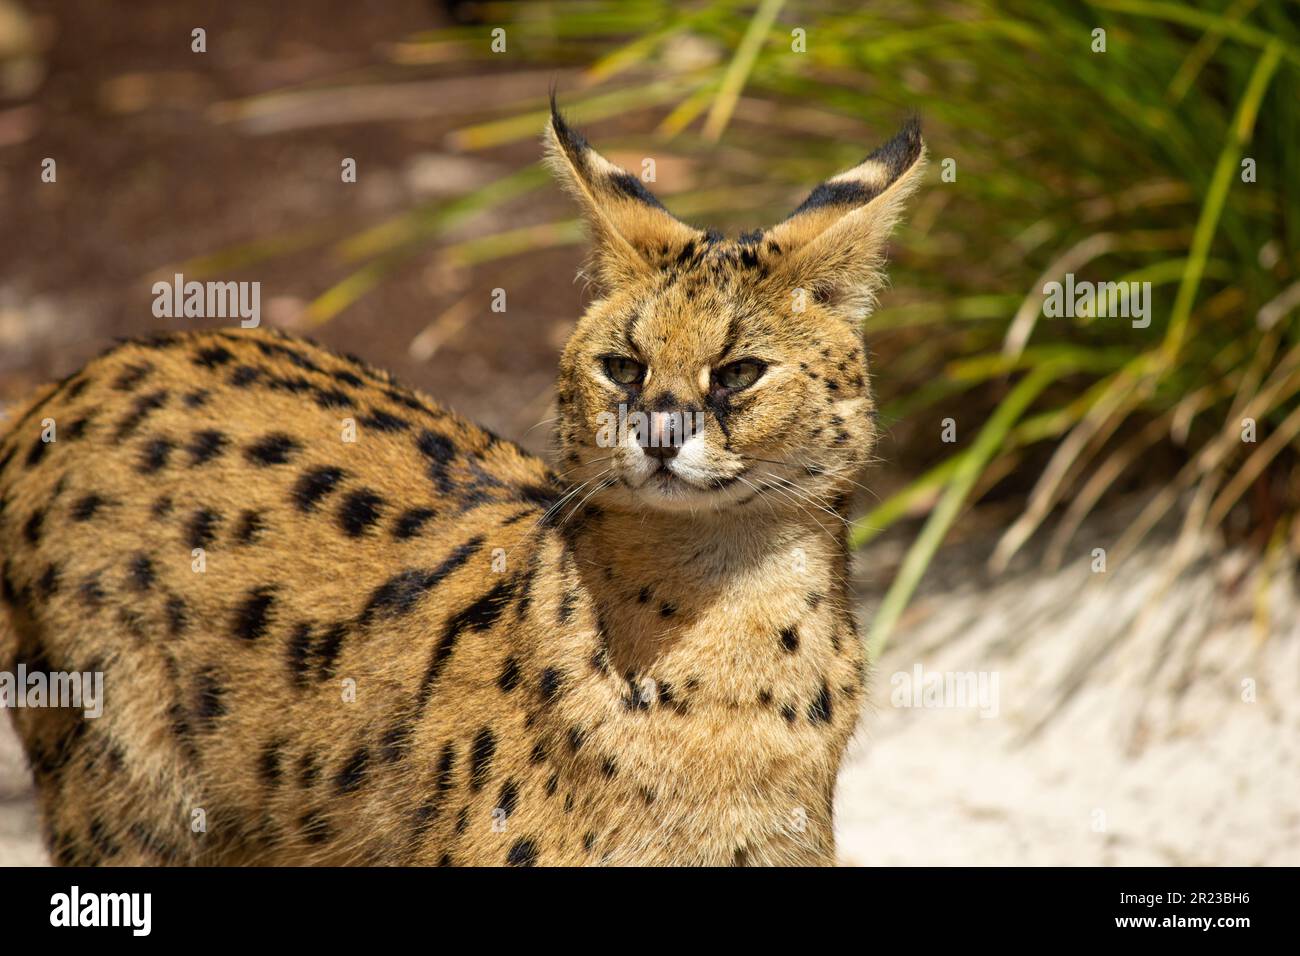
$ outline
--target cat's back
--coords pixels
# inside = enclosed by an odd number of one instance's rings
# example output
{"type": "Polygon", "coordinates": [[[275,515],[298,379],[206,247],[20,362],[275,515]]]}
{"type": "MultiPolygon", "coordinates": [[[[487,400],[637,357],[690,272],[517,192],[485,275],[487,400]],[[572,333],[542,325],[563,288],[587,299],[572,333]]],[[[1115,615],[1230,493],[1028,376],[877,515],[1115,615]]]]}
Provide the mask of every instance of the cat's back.
{"type": "Polygon", "coordinates": [[[268,586],[324,561],[337,571],[391,563],[404,550],[472,518],[481,509],[498,518],[546,505],[553,490],[541,461],[396,383],[387,373],[302,340],[256,330],[168,334],[125,343],[102,355],[46,393],[10,423],[0,447],[0,541],[10,585],[17,592],[49,592],[56,585],[81,587],[87,597],[121,588],[139,593],[183,575],[188,593],[199,574],[233,587],[237,578],[268,586]]]}

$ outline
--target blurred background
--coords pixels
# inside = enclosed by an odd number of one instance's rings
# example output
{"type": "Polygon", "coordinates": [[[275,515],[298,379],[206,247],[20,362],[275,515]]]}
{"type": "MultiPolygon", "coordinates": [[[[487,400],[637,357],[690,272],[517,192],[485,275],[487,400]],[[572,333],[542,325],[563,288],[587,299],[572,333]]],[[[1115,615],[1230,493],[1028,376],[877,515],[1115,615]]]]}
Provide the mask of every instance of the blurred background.
{"type": "MultiPolygon", "coordinates": [[[[845,863],[1300,864],[1300,599],[1295,582],[1300,526],[1300,5],[1287,0],[836,2],[689,0],[682,2],[235,2],[0,0],[0,402],[11,406],[38,383],[66,375],[118,337],[194,320],[154,319],[152,282],[164,278],[260,281],[263,322],[360,355],[488,426],[545,454],[555,360],[583,305],[581,228],[538,163],[548,88],[606,156],[638,174],[654,159],[654,190],[681,219],[734,233],[779,221],[822,179],[857,162],[914,111],[922,117],[932,168],[892,246],[891,284],[865,326],[885,430],[852,533],[860,617],[877,658],[875,699],[842,776],[838,802],[845,863]],[[1090,314],[1045,316],[1043,287],[1072,273],[1079,281],[1151,283],[1150,325],[1090,314]],[[895,692],[919,665],[925,673],[996,675],[997,707],[912,706],[895,692]],[[508,292],[505,313],[490,310],[493,288],[508,292]]],[[[0,731],[0,863],[43,863],[25,770],[6,724],[0,731]]]]}

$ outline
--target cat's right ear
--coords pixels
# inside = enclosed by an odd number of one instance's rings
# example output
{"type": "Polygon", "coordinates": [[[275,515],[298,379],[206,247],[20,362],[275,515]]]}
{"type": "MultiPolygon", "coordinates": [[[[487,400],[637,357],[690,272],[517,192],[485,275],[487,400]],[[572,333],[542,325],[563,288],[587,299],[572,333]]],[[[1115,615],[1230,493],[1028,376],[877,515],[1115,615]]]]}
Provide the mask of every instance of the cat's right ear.
{"type": "Polygon", "coordinates": [[[925,167],[925,150],[917,118],[911,118],[895,136],[858,165],[820,184],[788,218],[768,231],[767,237],[784,251],[777,273],[785,284],[814,291],[819,300],[837,305],[852,321],[860,321],[867,313],[884,278],[883,250],[890,233],[902,214],[904,201],[919,186],[925,167]]]}
{"type": "Polygon", "coordinates": [[[679,221],[669,213],[635,176],[610,162],[593,149],[581,134],[570,127],[559,114],[553,94],[551,100],[551,118],[546,130],[547,160],[560,183],[578,200],[590,234],[597,280],[605,287],[613,287],[655,271],[664,249],[677,250],[702,237],[702,232],[679,221]]]}

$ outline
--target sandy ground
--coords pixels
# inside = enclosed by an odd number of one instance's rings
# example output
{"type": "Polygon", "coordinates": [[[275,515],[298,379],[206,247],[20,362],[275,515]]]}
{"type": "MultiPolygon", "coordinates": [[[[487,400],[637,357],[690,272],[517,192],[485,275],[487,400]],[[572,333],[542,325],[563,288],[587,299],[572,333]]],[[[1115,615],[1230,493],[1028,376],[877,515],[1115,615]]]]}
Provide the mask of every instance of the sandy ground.
{"type": "Polygon", "coordinates": [[[966,560],[967,584],[951,585],[963,558],[948,557],[946,581],[919,599],[876,669],[872,711],[865,716],[840,779],[837,807],[840,851],[848,863],[898,865],[1300,865],[1300,609],[1293,567],[1277,569],[1266,587],[1270,617],[1260,614],[1260,580],[1240,554],[1205,561],[1171,588],[1160,590],[1166,552],[1152,547],[1104,574],[1092,574],[1088,558],[1052,574],[1035,569],[991,583],[982,579],[982,563],[966,560]],[[924,673],[975,672],[997,677],[995,707],[897,707],[895,699],[920,663],[924,673]]]}
{"type": "MultiPolygon", "coordinates": [[[[1051,574],[1036,566],[989,582],[979,560],[987,542],[956,548],[942,559],[876,669],[873,698],[841,775],[837,805],[840,852],[845,863],[875,865],[1158,865],[1300,865],[1300,600],[1293,567],[1278,568],[1267,590],[1270,617],[1260,616],[1259,583],[1241,555],[1204,561],[1172,588],[1158,592],[1164,555],[1157,547],[1139,552],[1121,568],[1094,575],[1086,559],[1051,574]],[[904,675],[913,680],[919,663],[923,675],[971,672],[985,676],[986,696],[969,706],[899,706],[904,675]]],[[[0,722],[0,865],[38,865],[46,862],[22,754],[6,719],[0,722]]],[[[857,563],[863,623],[880,596],[871,574],[891,558],[888,545],[867,550],[857,563]]]]}

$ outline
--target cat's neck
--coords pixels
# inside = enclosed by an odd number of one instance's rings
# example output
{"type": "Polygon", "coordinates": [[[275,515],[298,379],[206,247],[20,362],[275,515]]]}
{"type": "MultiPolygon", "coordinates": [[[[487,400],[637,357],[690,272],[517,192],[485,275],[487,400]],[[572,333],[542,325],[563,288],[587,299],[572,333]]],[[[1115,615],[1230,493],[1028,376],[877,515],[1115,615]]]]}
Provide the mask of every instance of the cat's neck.
{"type": "Polygon", "coordinates": [[[806,570],[810,562],[820,568],[842,562],[847,545],[847,526],[843,517],[797,509],[770,512],[752,507],[713,512],[605,511],[592,515],[573,531],[573,539],[583,551],[599,551],[608,569],[606,576],[632,583],[647,576],[646,584],[673,572],[689,574],[698,582],[723,580],[760,570],[780,575],[806,570]]]}
{"type": "Polygon", "coordinates": [[[734,626],[739,632],[777,634],[814,614],[820,618],[846,614],[847,530],[844,522],[820,512],[752,508],[710,513],[604,512],[590,517],[571,532],[572,553],[579,574],[594,603],[610,643],[611,661],[620,671],[639,671],[672,651],[675,640],[692,641],[695,630],[712,632],[734,626]]]}

